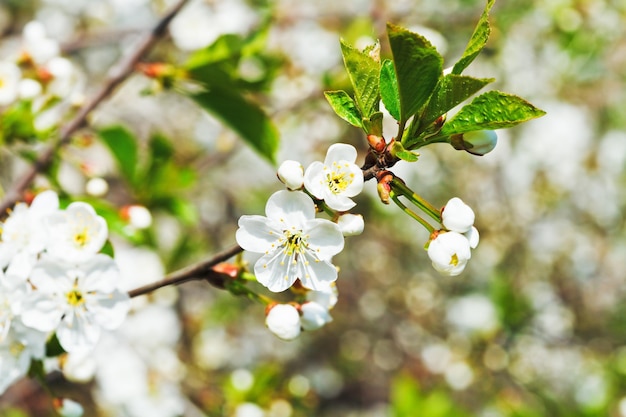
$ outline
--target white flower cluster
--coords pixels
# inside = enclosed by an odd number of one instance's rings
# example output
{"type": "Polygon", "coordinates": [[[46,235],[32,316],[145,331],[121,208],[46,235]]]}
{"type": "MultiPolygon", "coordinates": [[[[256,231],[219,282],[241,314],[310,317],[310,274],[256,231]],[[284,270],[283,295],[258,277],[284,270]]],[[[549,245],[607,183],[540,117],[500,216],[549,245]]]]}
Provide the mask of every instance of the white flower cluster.
{"type": "MultiPolygon", "coordinates": [[[[357,152],[355,148],[346,144],[334,144],[329,148],[324,162],[314,161],[305,171],[300,163],[286,160],[278,169],[278,178],[292,191],[279,191],[270,196],[266,205],[266,216],[246,215],[240,218],[236,238],[239,245],[245,250],[262,255],[253,268],[257,281],[273,292],[281,292],[292,287],[297,280],[306,289],[323,295],[336,290],[333,284],[337,278],[337,269],[332,263],[332,257],[344,248],[344,236],[360,234],[364,226],[362,216],[344,212],[356,205],[351,199],[363,189],[363,173],[355,163],[357,152]],[[330,210],[336,212],[333,221],[316,218],[316,204],[311,196],[330,210]],[[308,192],[298,192],[304,188],[308,192]]],[[[298,335],[301,327],[308,331],[320,327],[330,320],[329,310],[335,302],[318,303],[312,300],[297,308],[289,304],[276,306],[268,311],[267,326],[281,338],[292,339],[298,335]]]]}
{"type": "Polygon", "coordinates": [[[479,234],[477,229],[473,226],[475,217],[473,210],[459,198],[455,197],[448,201],[442,210],[441,218],[445,230],[437,231],[428,246],[428,255],[432,262],[433,268],[443,274],[453,276],[459,275],[465,268],[471,256],[471,249],[476,248],[479,242],[479,234]]]}
{"type": "Polygon", "coordinates": [[[111,256],[99,253],[108,239],[107,224],[88,203],[74,202],[65,209],[60,209],[58,195],[52,191],[45,191],[36,196],[31,205],[19,202],[1,226],[0,255],[0,393],[28,371],[31,359],[43,359],[46,342],[54,333],[65,352],[83,352],[92,349],[98,340],[102,329],[113,329],[119,326],[126,317],[130,304],[128,295],[119,289],[121,273],[111,256]]]}
{"type": "Polygon", "coordinates": [[[70,106],[82,101],[85,82],[83,75],[69,59],[60,56],[60,47],[57,41],[48,37],[42,23],[33,20],[23,28],[20,48],[17,54],[11,58],[8,53],[7,58],[0,59],[0,107],[9,106],[19,101],[31,102],[30,106],[34,116],[34,128],[40,131],[48,129],[57,124],[70,106]]]}

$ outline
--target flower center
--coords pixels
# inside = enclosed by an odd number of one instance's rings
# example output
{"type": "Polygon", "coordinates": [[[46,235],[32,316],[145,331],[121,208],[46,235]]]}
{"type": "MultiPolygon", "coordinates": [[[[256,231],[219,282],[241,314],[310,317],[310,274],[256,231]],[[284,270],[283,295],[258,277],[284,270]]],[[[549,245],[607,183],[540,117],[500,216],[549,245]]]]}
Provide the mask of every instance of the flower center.
{"type": "Polygon", "coordinates": [[[450,263],[448,264],[455,266],[457,266],[459,262],[459,260],[457,255],[456,253],[451,256],[450,263]]]}
{"type": "MultiPolygon", "coordinates": [[[[353,173],[344,171],[341,166],[337,162],[333,162],[333,168],[331,172],[326,175],[327,184],[329,188],[333,194],[340,194],[352,183],[354,175],[353,173]]],[[[345,163],[344,167],[348,167],[349,165],[345,163]]]]}
{"type": "Polygon", "coordinates": [[[12,357],[18,357],[25,349],[25,345],[22,343],[18,341],[14,341],[14,342],[10,344],[9,351],[12,357]]]}
{"type": "Polygon", "coordinates": [[[81,291],[79,291],[75,286],[71,291],[66,294],[67,301],[69,305],[74,306],[79,306],[85,302],[84,297],[81,291]]]}
{"type": "Polygon", "coordinates": [[[90,239],[90,238],[87,227],[84,227],[73,235],[73,242],[79,247],[83,247],[87,245],[90,239]]]}
{"type": "Polygon", "coordinates": [[[284,230],[283,232],[286,240],[285,245],[284,253],[288,255],[303,253],[308,246],[306,241],[306,237],[301,230],[296,231],[284,230]]]}

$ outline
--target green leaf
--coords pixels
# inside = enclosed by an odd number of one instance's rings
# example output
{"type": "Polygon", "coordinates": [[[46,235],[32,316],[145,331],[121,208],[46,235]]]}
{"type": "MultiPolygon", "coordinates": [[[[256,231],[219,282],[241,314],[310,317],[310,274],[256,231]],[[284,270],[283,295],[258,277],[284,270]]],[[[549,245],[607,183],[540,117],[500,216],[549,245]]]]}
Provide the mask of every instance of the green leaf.
{"type": "Polygon", "coordinates": [[[364,117],[368,117],[373,113],[378,111],[378,104],[380,99],[379,82],[380,64],[376,61],[366,52],[362,52],[342,42],[341,43],[341,48],[344,61],[347,72],[355,92],[355,99],[358,107],[364,117]]]}
{"type": "Polygon", "coordinates": [[[138,155],[137,142],[133,134],[122,126],[113,126],[99,131],[98,134],[111,151],[117,163],[120,170],[124,177],[131,185],[134,184],[135,176],[138,160],[138,155]]]}
{"type": "Polygon", "coordinates": [[[196,71],[210,64],[230,60],[239,57],[245,44],[241,36],[233,34],[226,34],[221,36],[210,45],[193,53],[189,58],[183,67],[190,71],[196,71]]]}
{"type": "Polygon", "coordinates": [[[385,107],[394,119],[400,120],[400,100],[397,80],[393,62],[390,60],[385,60],[381,68],[380,77],[380,88],[381,98],[385,107]]]}
{"type": "Polygon", "coordinates": [[[247,100],[235,91],[214,87],[207,91],[191,96],[201,107],[215,116],[240,135],[240,137],[256,150],[259,154],[268,159],[271,163],[275,163],[275,155],[279,142],[278,131],[267,116],[259,106],[247,100]]]}
{"type": "Polygon", "coordinates": [[[402,124],[419,111],[426,103],[433,92],[442,73],[443,58],[425,37],[394,25],[388,24],[387,29],[390,45],[392,51],[400,101],[400,119],[398,119],[402,124]]]}
{"type": "Polygon", "coordinates": [[[468,43],[462,56],[457,63],[453,66],[452,73],[455,74],[461,74],[464,69],[467,68],[485,46],[490,35],[489,16],[490,11],[496,0],[487,0],[486,6],[468,43]]]}
{"type": "Polygon", "coordinates": [[[486,85],[494,81],[494,79],[479,79],[471,77],[452,74],[448,74],[441,79],[434,91],[422,116],[420,124],[422,129],[434,122],[437,118],[443,115],[462,102],[476,93],[486,85]]]}
{"type": "Polygon", "coordinates": [[[517,96],[497,91],[490,91],[477,97],[469,104],[465,106],[449,121],[444,126],[441,131],[441,135],[448,135],[486,129],[492,130],[511,127],[523,122],[542,116],[546,113],[542,110],[537,108],[525,100],[517,96]]]}
{"type": "Polygon", "coordinates": [[[341,91],[328,91],[324,92],[325,97],[335,112],[339,117],[356,127],[362,127],[361,116],[352,98],[344,91],[340,90],[341,91]]]}

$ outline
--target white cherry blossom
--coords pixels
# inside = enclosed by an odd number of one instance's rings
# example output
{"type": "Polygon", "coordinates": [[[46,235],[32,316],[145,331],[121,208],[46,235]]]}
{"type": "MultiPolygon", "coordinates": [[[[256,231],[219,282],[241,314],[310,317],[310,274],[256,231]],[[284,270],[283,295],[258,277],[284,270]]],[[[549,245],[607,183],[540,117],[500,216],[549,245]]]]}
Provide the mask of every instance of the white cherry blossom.
{"type": "Polygon", "coordinates": [[[25,326],[16,319],[5,338],[0,344],[0,394],[4,392],[8,387],[20,378],[26,375],[30,366],[32,358],[40,359],[44,357],[45,349],[46,333],[41,332],[25,326]]]}
{"type": "Polygon", "coordinates": [[[301,329],[300,315],[296,307],[290,304],[277,304],[272,307],[267,314],[266,321],[267,326],[275,335],[284,340],[292,340],[299,336],[301,329]]]}
{"type": "Polygon", "coordinates": [[[451,231],[457,232],[462,234],[468,232],[472,227],[475,219],[475,215],[472,209],[459,198],[455,197],[448,201],[442,211],[442,222],[445,228],[451,231]]]}
{"type": "Polygon", "coordinates": [[[18,98],[19,92],[19,85],[22,75],[18,66],[11,62],[0,62],[0,106],[8,105],[14,102],[18,98]]]}
{"type": "Polygon", "coordinates": [[[445,275],[454,276],[459,275],[464,269],[471,256],[470,244],[467,238],[462,234],[455,232],[440,232],[430,243],[428,249],[428,255],[432,262],[434,269],[445,275]]]}
{"type": "Polygon", "coordinates": [[[108,238],[108,229],[106,221],[96,213],[91,205],[81,202],[76,202],[69,205],[66,210],[58,211],[46,217],[44,223],[48,234],[47,251],[52,257],[72,263],[85,262],[101,250],[108,238]]]}
{"type": "Polygon", "coordinates": [[[106,255],[97,254],[87,261],[77,266],[51,258],[45,258],[39,261],[31,273],[30,281],[36,289],[25,300],[23,304],[22,320],[25,325],[41,331],[55,331],[62,347],[68,352],[92,348],[98,340],[102,329],[116,329],[125,318],[130,305],[128,295],[118,290],[120,273],[113,259],[106,255]]]}
{"type": "Polygon", "coordinates": [[[39,254],[44,250],[47,238],[46,232],[43,226],[43,219],[50,214],[58,210],[59,202],[57,194],[52,191],[44,191],[36,196],[29,207],[26,203],[17,203],[11,214],[1,227],[0,258],[0,268],[7,267],[7,275],[20,276],[26,279],[39,254]]]}
{"type": "Polygon", "coordinates": [[[256,215],[245,215],[240,218],[236,238],[238,243],[244,250],[263,254],[253,268],[258,281],[273,292],[280,292],[289,288],[298,278],[304,287],[315,290],[320,289],[325,283],[335,281],[337,277],[337,271],[330,259],[342,250],[344,245],[343,235],[336,224],[328,220],[315,218],[315,204],[305,193],[282,190],[275,193],[269,198],[265,208],[267,217],[256,215]]]}
{"type": "Polygon", "coordinates": [[[318,199],[324,200],[329,207],[335,210],[347,211],[356,205],[351,199],[362,191],[364,182],[362,171],[355,163],[357,152],[353,146],[345,144],[334,144],[329,147],[323,163],[318,161],[312,163],[305,172],[304,181],[305,188],[318,199]]]}

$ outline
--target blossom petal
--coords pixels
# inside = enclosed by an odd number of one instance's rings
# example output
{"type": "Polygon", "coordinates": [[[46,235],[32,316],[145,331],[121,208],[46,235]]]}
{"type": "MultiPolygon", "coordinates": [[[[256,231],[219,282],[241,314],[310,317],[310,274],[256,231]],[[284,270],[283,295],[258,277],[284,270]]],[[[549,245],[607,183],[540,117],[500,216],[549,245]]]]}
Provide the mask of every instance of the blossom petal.
{"type": "Polygon", "coordinates": [[[357,156],[357,152],[355,148],[351,145],[340,143],[335,143],[328,148],[324,163],[327,166],[331,166],[334,161],[339,161],[344,160],[351,163],[355,163],[357,156]]]}
{"type": "Polygon", "coordinates": [[[343,192],[346,196],[353,197],[361,193],[362,192],[364,184],[363,172],[357,165],[351,164],[345,168],[349,170],[352,181],[348,185],[343,192]]]}
{"type": "Polygon", "coordinates": [[[297,270],[293,267],[292,260],[280,250],[263,256],[255,263],[254,270],[257,281],[273,292],[281,292],[291,287],[297,278],[297,270]]]}
{"type": "Polygon", "coordinates": [[[52,213],[59,209],[59,198],[55,191],[48,190],[38,194],[33,200],[31,206],[30,204],[29,212],[33,217],[38,219],[44,215],[52,213]]]}
{"type": "Polygon", "coordinates": [[[71,353],[81,350],[92,349],[99,339],[101,331],[100,327],[91,323],[87,316],[82,314],[67,313],[55,332],[60,344],[64,350],[71,353]]]}
{"type": "Polygon", "coordinates": [[[311,163],[306,170],[304,177],[304,185],[306,189],[318,199],[323,199],[328,188],[324,180],[324,163],[317,161],[311,163]]]}
{"type": "Polygon", "coordinates": [[[319,259],[326,260],[330,260],[335,255],[343,250],[344,244],[344,237],[338,225],[327,220],[323,219],[313,219],[307,223],[307,240],[310,249],[319,259]]]}
{"type": "Polygon", "coordinates": [[[344,195],[340,194],[335,194],[328,192],[324,199],[327,205],[331,208],[335,210],[342,211],[347,211],[354,207],[356,203],[348,197],[344,195]]]}
{"type": "Polygon", "coordinates": [[[22,322],[28,327],[45,332],[53,330],[59,323],[64,313],[63,309],[59,302],[52,297],[46,294],[40,294],[36,293],[25,299],[23,303],[23,310],[21,316],[22,322]]]}
{"type": "Polygon", "coordinates": [[[299,277],[301,282],[304,287],[312,290],[319,291],[328,286],[328,283],[336,281],[338,274],[336,267],[328,261],[316,259],[309,254],[305,255],[306,262],[301,264],[304,272],[301,272],[299,277]]]}
{"type": "Polygon", "coordinates": [[[107,255],[101,254],[97,254],[84,265],[85,277],[81,283],[82,290],[86,292],[112,293],[117,287],[121,278],[120,270],[114,260],[107,255]]]}
{"type": "Polygon", "coordinates": [[[269,219],[301,229],[306,221],[315,217],[315,206],[312,199],[304,193],[300,192],[293,192],[285,190],[281,190],[271,195],[266,204],[266,215],[269,219]]]}
{"type": "Polygon", "coordinates": [[[127,293],[119,291],[115,291],[109,294],[99,294],[95,297],[90,297],[86,296],[89,300],[90,310],[94,313],[93,318],[95,323],[96,323],[101,327],[107,329],[115,329],[120,326],[125,319],[130,308],[130,299],[127,293]]]}
{"type": "Polygon", "coordinates": [[[280,235],[282,235],[282,230],[271,227],[266,217],[255,215],[245,215],[240,218],[238,223],[239,228],[236,232],[236,242],[245,250],[257,253],[265,253],[271,250],[272,246],[276,246],[280,235]]]}

